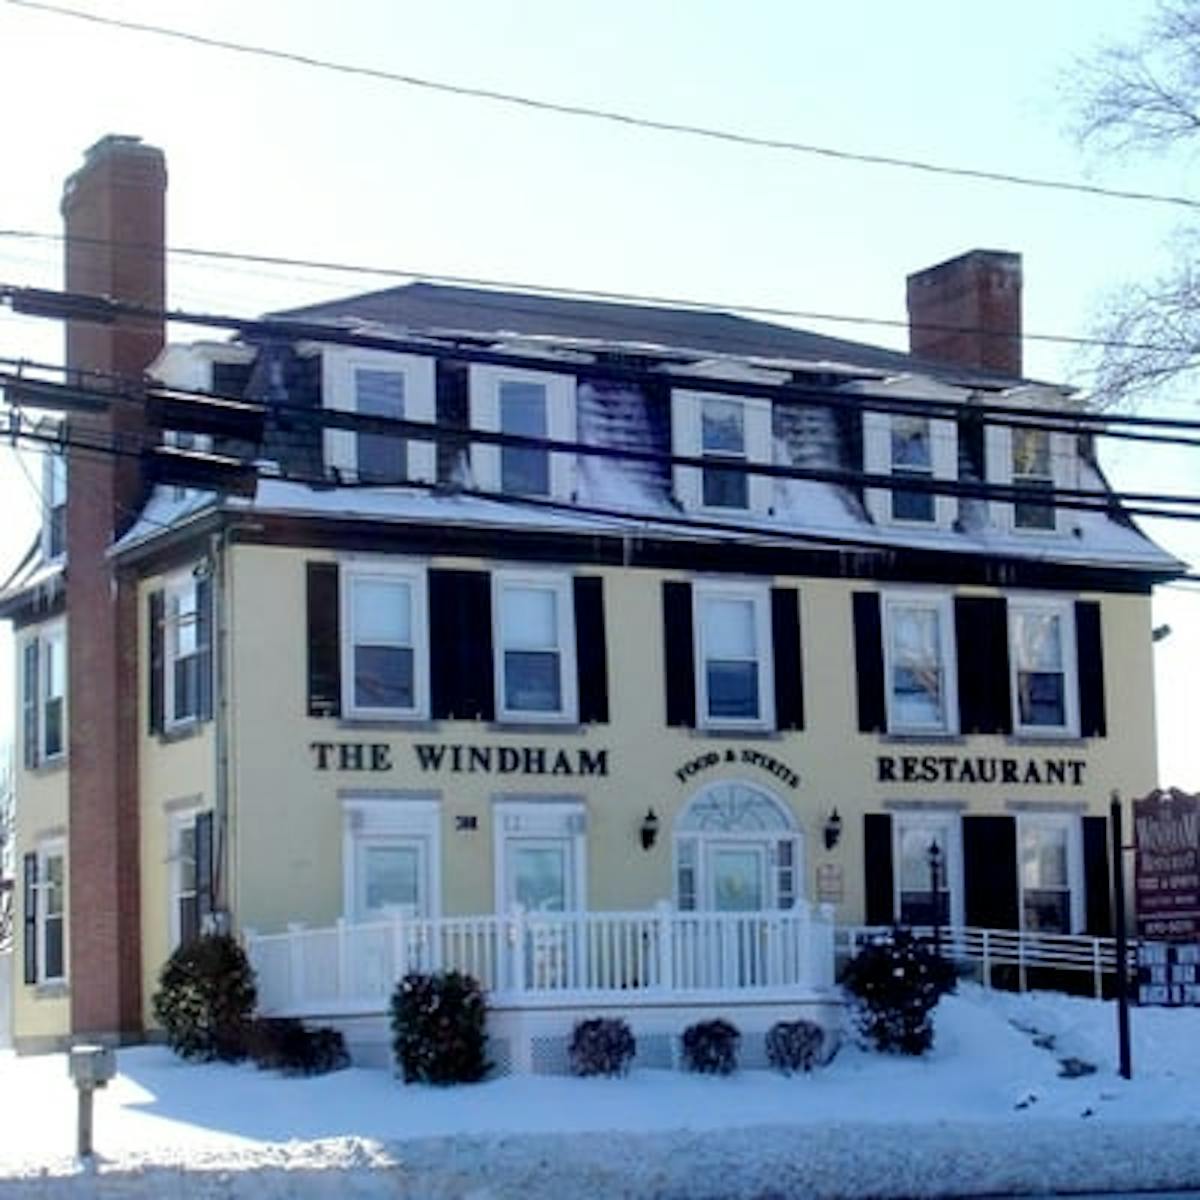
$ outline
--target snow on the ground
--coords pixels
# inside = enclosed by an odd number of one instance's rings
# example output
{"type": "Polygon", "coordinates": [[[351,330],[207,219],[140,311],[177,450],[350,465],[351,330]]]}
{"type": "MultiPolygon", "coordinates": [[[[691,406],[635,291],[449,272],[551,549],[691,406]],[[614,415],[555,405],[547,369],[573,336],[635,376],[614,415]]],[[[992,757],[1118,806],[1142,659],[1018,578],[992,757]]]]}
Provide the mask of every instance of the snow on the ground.
{"type": "Polygon", "coordinates": [[[939,1006],[935,1050],[924,1060],[905,1060],[845,1047],[831,1065],[805,1078],[747,1071],[726,1080],[644,1069],[625,1079],[509,1078],[458,1088],[406,1087],[384,1071],[354,1069],[315,1079],[287,1079],[246,1066],[186,1065],[158,1047],[121,1050],[118,1078],[96,1097],[97,1168],[85,1170],[73,1159],[75,1100],[62,1055],[23,1059],[0,1055],[0,1195],[19,1197],[396,1197],[546,1200],[564,1197],[776,1197],[935,1196],[1200,1186],[1200,1011],[1153,1009],[1133,1011],[1134,1080],[1116,1075],[1115,1006],[1045,993],[1013,995],[966,986],[939,1006]],[[1068,1057],[1097,1067],[1094,1073],[1064,1078],[1059,1063],[1068,1057]]]}

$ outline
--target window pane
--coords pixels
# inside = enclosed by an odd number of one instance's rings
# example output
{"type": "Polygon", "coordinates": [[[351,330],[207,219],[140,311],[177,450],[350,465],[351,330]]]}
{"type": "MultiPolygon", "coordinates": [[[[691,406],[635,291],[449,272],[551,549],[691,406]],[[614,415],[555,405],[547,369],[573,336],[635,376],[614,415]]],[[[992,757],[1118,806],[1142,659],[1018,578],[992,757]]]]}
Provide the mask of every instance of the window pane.
{"type": "Polygon", "coordinates": [[[929,852],[935,840],[942,851],[943,872],[945,860],[946,835],[944,831],[918,827],[901,829],[900,838],[900,885],[902,890],[909,891],[929,890],[931,882],[929,852]]]}
{"type": "Polygon", "coordinates": [[[736,401],[710,399],[702,401],[701,424],[701,442],[702,454],[725,454],[741,456],[745,453],[744,418],[743,406],[736,401]]]}
{"type": "Polygon", "coordinates": [[[504,653],[505,708],[515,711],[558,713],[562,709],[560,661],[557,651],[509,651],[504,653]]]}
{"type": "Polygon", "coordinates": [[[355,705],[363,707],[392,708],[412,708],[415,704],[414,668],[414,653],[412,648],[380,645],[356,645],[354,649],[354,683],[355,705]]]}
{"type": "MultiPolygon", "coordinates": [[[[892,519],[913,521],[932,522],[935,516],[935,497],[933,493],[917,492],[894,489],[892,493],[892,519]]],[[[899,476],[908,472],[894,472],[899,476]]]]}
{"type": "Polygon", "coordinates": [[[363,863],[365,875],[365,903],[368,911],[378,911],[389,905],[417,911],[419,904],[419,852],[416,846],[369,846],[365,848],[363,863]]]}
{"type": "Polygon", "coordinates": [[[63,701],[59,699],[46,701],[43,708],[43,752],[49,758],[63,753],[64,747],[63,712],[63,701]]]}
{"type": "MultiPolygon", "coordinates": [[[[402,438],[387,434],[359,433],[357,437],[357,468],[359,478],[385,482],[400,481],[406,479],[406,441],[402,438]]],[[[356,410],[365,415],[401,418],[404,414],[404,375],[397,372],[366,369],[357,369],[355,375],[356,410]]]]}
{"type": "Polygon", "coordinates": [[[1013,651],[1017,664],[1017,684],[1019,719],[1022,725],[1057,727],[1066,725],[1066,703],[1062,624],[1059,614],[1017,611],[1013,615],[1013,651]]]}
{"type": "Polygon", "coordinates": [[[353,597],[355,641],[361,643],[390,643],[408,646],[412,644],[411,586],[405,582],[374,580],[354,580],[352,592],[353,597]]]}
{"type": "Polygon", "coordinates": [[[1018,677],[1018,699],[1020,724],[1030,726],[1062,727],[1066,725],[1064,677],[1058,673],[1019,672],[1018,677]]]}
{"type": "Polygon", "coordinates": [[[932,473],[932,458],[930,424],[928,419],[914,416],[892,415],[891,420],[891,459],[893,468],[906,468],[918,473],[932,473]]]}
{"type": "Polygon", "coordinates": [[[1044,429],[1014,427],[1012,431],[1013,476],[1034,476],[1048,479],[1052,477],[1050,450],[1051,440],[1049,431],[1044,429]]]}
{"type": "Polygon", "coordinates": [[[756,662],[728,661],[709,659],[706,664],[708,711],[710,717],[756,719],[759,715],[758,678],[758,667],[756,662]]]}
{"type": "Polygon", "coordinates": [[[709,598],[704,601],[703,609],[705,653],[707,657],[721,659],[756,658],[756,636],[754,604],[751,600],[739,599],[709,598]]]}
{"type": "MultiPolygon", "coordinates": [[[[1014,506],[1014,522],[1018,528],[1047,529],[1054,529],[1056,524],[1053,503],[1039,504],[1026,501],[1017,501],[1014,506]]],[[[1035,480],[1013,480],[1020,486],[1027,489],[1032,488],[1049,493],[1052,493],[1052,484],[1047,481],[1035,480]]]]}
{"type": "Polygon", "coordinates": [[[173,665],[173,709],[172,718],[178,720],[196,716],[199,710],[200,657],[193,653],[186,657],[177,658],[173,665]]]}
{"type": "Polygon", "coordinates": [[[194,825],[190,823],[179,828],[178,846],[177,851],[179,889],[181,893],[195,892],[196,883],[195,842],[195,832],[194,825]]]}
{"type": "Polygon", "coordinates": [[[940,631],[940,617],[937,609],[908,606],[893,606],[889,610],[892,658],[892,686],[893,714],[901,724],[944,725],[940,631]]]}
{"type": "Polygon", "coordinates": [[[725,469],[706,467],[702,471],[703,494],[702,501],[705,507],[717,508],[747,509],[749,505],[749,476],[744,472],[725,469]]]}
{"type": "Polygon", "coordinates": [[[190,584],[180,590],[171,593],[169,601],[169,615],[172,638],[172,649],[174,656],[194,654],[198,644],[197,631],[197,600],[195,586],[190,584]]]}
{"type": "Polygon", "coordinates": [[[549,588],[505,587],[502,593],[502,635],[505,648],[558,649],[558,636],[557,593],[549,588]]]}
{"type": "Polygon", "coordinates": [[[763,855],[755,850],[725,849],[715,849],[712,854],[713,892],[714,906],[717,911],[734,912],[760,910],[763,906],[763,855]]]}
{"type": "MultiPolygon", "coordinates": [[[[502,432],[532,437],[548,437],[548,418],[546,389],[544,384],[510,381],[501,383],[499,389],[500,428],[502,432]]],[[[539,449],[515,447],[501,447],[501,490],[515,494],[550,495],[549,466],[549,452],[539,449]]]]}
{"type": "Polygon", "coordinates": [[[194,894],[179,897],[177,904],[180,944],[187,944],[195,940],[199,935],[199,915],[197,898],[194,894]]]}
{"type": "Polygon", "coordinates": [[[511,861],[516,901],[530,912],[563,912],[567,908],[566,885],[566,848],[555,846],[539,847],[513,846],[511,861]]]}
{"type": "Polygon", "coordinates": [[[1065,933],[1070,931],[1070,897],[1067,891],[1032,889],[1024,891],[1023,902],[1023,912],[1024,922],[1026,930],[1065,933]]]}
{"type": "Polygon", "coordinates": [[[64,954],[63,919],[61,915],[54,917],[47,916],[44,921],[45,949],[44,977],[48,979],[60,979],[65,975],[64,954]]]}
{"type": "Polygon", "coordinates": [[[1067,832],[1065,828],[1026,823],[1021,826],[1021,851],[1022,883],[1027,888],[1065,888],[1068,884],[1067,849],[1067,832]]]}
{"type": "Polygon", "coordinates": [[[1021,612],[1014,613],[1014,642],[1019,666],[1023,669],[1059,671],[1063,666],[1061,619],[1056,613],[1021,612]]]}

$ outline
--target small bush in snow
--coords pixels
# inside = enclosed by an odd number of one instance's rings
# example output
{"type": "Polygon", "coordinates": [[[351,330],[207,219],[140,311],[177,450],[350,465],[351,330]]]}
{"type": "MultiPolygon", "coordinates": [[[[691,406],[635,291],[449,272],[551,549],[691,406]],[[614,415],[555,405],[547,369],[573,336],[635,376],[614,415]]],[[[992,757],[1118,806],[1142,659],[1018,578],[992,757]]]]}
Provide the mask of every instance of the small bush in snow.
{"type": "Polygon", "coordinates": [[[595,1018],[577,1022],[573,1030],[568,1052],[571,1073],[578,1076],[621,1076],[627,1073],[636,1052],[636,1041],[627,1021],[617,1018],[595,1018]]]}
{"type": "Polygon", "coordinates": [[[722,1018],[693,1024],[685,1030],[682,1040],[684,1067],[692,1072],[725,1076],[731,1074],[736,1068],[740,1034],[734,1025],[722,1018]]]}
{"type": "Polygon", "coordinates": [[[766,1055],[771,1066],[786,1075],[801,1071],[807,1073],[815,1066],[821,1064],[825,1038],[822,1028],[814,1023],[803,1019],[789,1022],[781,1021],[773,1025],[766,1035],[766,1055]]]}
{"type": "Polygon", "coordinates": [[[184,1059],[238,1061],[246,1057],[246,1039],[257,996],[254,973],[239,943],[228,934],[205,934],[177,948],[159,973],[159,989],[152,998],[153,1013],[166,1034],[167,1044],[184,1059]]]}
{"type": "Polygon", "coordinates": [[[485,1076],[489,1068],[485,1055],[486,1001],[480,985],[472,976],[455,971],[430,974],[410,973],[398,984],[391,1001],[391,1022],[394,1056],[406,1082],[424,1082],[438,1084],[477,1082],[485,1076]]]}
{"type": "Polygon", "coordinates": [[[929,944],[906,929],[899,927],[869,942],[846,966],[842,983],[857,1001],[857,1019],[860,1030],[870,1044],[880,1051],[921,1056],[933,1045],[933,1029],[930,1015],[942,996],[954,989],[956,978],[953,964],[933,952],[929,944]]]}
{"type": "Polygon", "coordinates": [[[249,1055],[260,1069],[277,1069],[288,1075],[313,1075],[331,1072],[348,1066],[350,1061],[341,1032],[328,1026],[310,1030],[298,1020],[291,1018],[259,1018],[251,1026],[247,1041],[249,1055]]]}

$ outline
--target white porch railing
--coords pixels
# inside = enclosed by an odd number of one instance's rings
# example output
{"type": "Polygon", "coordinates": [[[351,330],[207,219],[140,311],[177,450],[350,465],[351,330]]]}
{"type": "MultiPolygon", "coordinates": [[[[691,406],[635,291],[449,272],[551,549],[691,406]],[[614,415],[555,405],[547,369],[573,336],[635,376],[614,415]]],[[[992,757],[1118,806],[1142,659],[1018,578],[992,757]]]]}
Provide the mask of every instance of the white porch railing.
{"type": "MultiPolygon", "coordinates": [[[[982,983],[990,988],[992,966],[1008,966],[1017,968],[1016,983],[1021,991],[1027,987],[1027,970],[1033,967],[1090,973],[1094,995],[1101,997],[1104,975],[1115,975],[1117,958],[1115,938],[968,927],[946,927],[939,932],[943,954],[957,961],[979,964],[982,983]]],[[[869,937],[886,931],[886,927],[841,926],[836,930],[838,957],[850,957],[869,937]]],[[[1130,960],[1132,964],[1137,950],[1130,939],[1130,960]]],[[[915,930],[926,937],[932,937],[932,929],[915,930]]]]}
{"type": "Polygon", "coordinates": [[[294,925],[278,935],[245,931],[247,954],[257,974],[260,1010],[271,1014],[377,1013],[386,1011],[396,982],[408,972],[457,969],[475,976],[489,993],[491,1003],[511,1006],[617,998],[628,1004],[661,1002],[665,997],[700,999],[702,994],[751,999],[830,988],[834,981],[834,929],[831,909],[806,905],[789,910],[736,913],[678,912],[665,903],[647,912],[514,913],[425,919],[405,917],[361,924],[343,921],[321,929],[294,925]]]}

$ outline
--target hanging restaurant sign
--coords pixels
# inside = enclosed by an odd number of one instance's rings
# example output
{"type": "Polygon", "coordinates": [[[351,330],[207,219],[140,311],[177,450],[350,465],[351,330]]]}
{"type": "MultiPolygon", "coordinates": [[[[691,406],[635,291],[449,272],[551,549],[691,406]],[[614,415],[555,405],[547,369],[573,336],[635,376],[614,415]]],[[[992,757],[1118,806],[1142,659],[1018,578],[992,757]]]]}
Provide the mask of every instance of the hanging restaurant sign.
{"type": "Polygon", "coordinates": [[[1132,801],[1135,842],[1135,898],[1139,938],[1163,941],[1200,942],[1200,796],[1172,789],[1154,791],[1145,797],[1132,801]]]}

